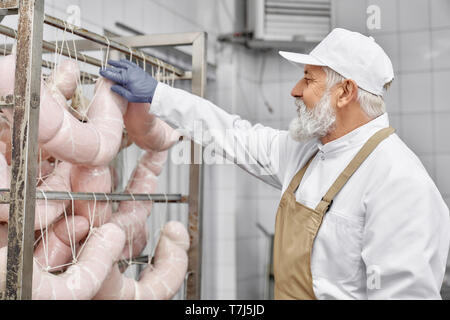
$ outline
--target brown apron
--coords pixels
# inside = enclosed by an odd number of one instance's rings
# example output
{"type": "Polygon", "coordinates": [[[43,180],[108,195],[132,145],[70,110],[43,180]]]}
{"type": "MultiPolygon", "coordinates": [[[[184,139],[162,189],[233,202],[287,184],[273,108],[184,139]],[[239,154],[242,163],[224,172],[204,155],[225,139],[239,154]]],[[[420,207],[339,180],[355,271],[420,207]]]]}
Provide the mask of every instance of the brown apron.
{"type": "Polygon", "coordinates": [[[317,152],[311,158],[307,163],[294,177],[283,195],[278,208],[276,219],[274,242],[274,257],[275,299],[316,299],[313,288],[311,269],[311,254],[314,240],[321,225],[324,215],[331,205],[334,197],[368,156],[377,146],[382,141],[395,131],[391,126],[377,131],[363,146],[352,160],[334,182],[315,209],[310,208],[296,201],[295,193],[309,165],[317,152]]]}

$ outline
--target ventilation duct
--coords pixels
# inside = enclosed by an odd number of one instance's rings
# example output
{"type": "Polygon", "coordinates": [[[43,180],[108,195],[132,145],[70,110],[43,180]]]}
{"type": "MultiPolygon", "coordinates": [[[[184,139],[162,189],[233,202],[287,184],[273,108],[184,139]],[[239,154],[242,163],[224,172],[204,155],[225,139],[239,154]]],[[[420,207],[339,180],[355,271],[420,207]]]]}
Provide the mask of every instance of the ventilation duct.
{"type": "Polygon", "coordinates": [[[318,42],[324,38],[330,31],[331,21],[331,7],[330,0],[248,0],[247,15],[247,29],[253,31],[253,36],[255,40],[271,41],[290,41],[313,42],[318,42]]]}

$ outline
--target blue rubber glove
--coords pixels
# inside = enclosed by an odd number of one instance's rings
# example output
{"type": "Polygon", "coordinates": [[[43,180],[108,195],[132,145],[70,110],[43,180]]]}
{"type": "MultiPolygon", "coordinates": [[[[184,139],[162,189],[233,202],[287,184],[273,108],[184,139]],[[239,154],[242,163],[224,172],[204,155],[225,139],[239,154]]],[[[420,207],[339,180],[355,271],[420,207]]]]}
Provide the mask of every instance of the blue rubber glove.
{"type": "Polygon", "coordinates": [[[130,102],[137,102],[142,103],[151,102],[157,86],[158,81],[151,76],[136,64],[125,59],[121,59],[120,61],[108,60],[108,62],[112,67],[108,67],[99,71],[100,75],[117,83],[111,87],[111,90],[122,96],[130,102]]]}

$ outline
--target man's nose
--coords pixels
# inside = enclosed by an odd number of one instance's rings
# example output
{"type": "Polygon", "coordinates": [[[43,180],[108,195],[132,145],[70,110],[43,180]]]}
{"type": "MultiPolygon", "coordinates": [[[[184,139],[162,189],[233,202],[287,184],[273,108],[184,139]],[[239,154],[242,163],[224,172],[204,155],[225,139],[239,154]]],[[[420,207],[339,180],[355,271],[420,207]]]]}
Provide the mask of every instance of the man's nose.
{"type": "Polygon", "coordinates": [[[299,81],[294,87],[291,92],[291,96],[293,96],[295,98],[301,98],[303,93],[303,87],[301,83],[301,81],[299,81]]]}

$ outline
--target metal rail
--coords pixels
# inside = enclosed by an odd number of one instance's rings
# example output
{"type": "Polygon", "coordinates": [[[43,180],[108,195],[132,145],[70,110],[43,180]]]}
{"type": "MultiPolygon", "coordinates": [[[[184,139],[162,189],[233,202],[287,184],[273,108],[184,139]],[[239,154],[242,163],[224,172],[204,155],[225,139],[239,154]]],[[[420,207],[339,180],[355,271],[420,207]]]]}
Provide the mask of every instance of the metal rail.
{"type": "MultiPolygon", "coordinates": [[[[191,140],[191,162],[189,171],[189,196],[188,200],[189,206],[188,230],[190,238],[190,248],[188,252],[188,266],[187,277],[186,298],[190,300],[197,300],[201,299],[201,275],[202,253],[202,231],[203,180],[203,166],[201,161],[203,153],[203,147],[191,140]]],[[[204,31],[197,34],[193,41],[192,68],[192,93],[202,97],[204,96],[206,88],[206,75],[207,61],[206,57],[207,39],[207,35],[204,31]]]]}
{"type": "Polygon", "coordinates": [[[0,9],[11,10],[13,10],[17,15],[17,8],[19,4],[19,0],[2,0],[0,3],[0,9]]]}
{"type": "MultiPolygon", "coordinates": [[[[104,201],[110,201],[114,202],[125,201],[150,201],[160,203],[187,203],[187,196],[179,194],[149,194],[111,193],[81,192],[48,191],[38,190],[37,189],[35,198],[38,200],[81,200],[104,201]]],[[[11,196],[9,189],[0,189],[0,203],[9,203],[11,196]]]]}
{"type": "MultiPolygon", "coordinates": [[[[99,76],[84,71],[80,71],[80,75],[81,83],[84,84],[91,84],[95,82],[95,81],[99,76]]],[[[55,63],[47,60],[42,59],[42,67],[50,69],[54,69],[55,67],[55,63]]],[[[8,45],[1,48],[0,49],[0,54],[3,53],[3,55],[8,55],[12,53],[12,45],[8,45]]],[[[0,24],[0,30],[2,26],[0,24]]]]}
{"type": "Polygon", "coordinates": [[[88,30],[71,25],[64,21],[48,15],[45,15],[44,22],[49,25],[53,26],[62,30],[70,30],[70,32],[76,35],[91,41],[108,47],[111,49],[119,51],[126,54],[130,54],[136,59],[142,62],[147,62],[157,67],[163,68],[165,70],[175,74],[179,76],[184,76],[184,71],[177,68],[160,60],[135,49],[131,47],[107,38],[106,36],[102,36],[88,30]]]}
{"type": "Polygon", "coordinates": [[[31,299],[32,290],[34,230],[37,151],[37,140],[39,117],[41,77],[43,25],[44,0],[20,0],[18,29],[14,95],[15,104],[13,116],[12,137],[11,178],[11,194],[8,225],[8,239],[6,287],[3,299],[31,299]]]}
{"type": "MultiPolygon", "coordinates": [[[[77,57],[79,61],[81,61],[95,66],[102,67],[103,65],[102,61],[98,59],[85,55],[72,49],[65,47],[61,48],[58,48],[58,53],[60,53],[67,57],[74,58],[72,57],[77,57]]],[[[4,25],[0,25],[0,33],[7,36],[11,38],[15,38],[18,33],[17,31],[4,25]]],[[[42,40],[41,41],[43,49],[49,52],[55,52],[56,46],[54,43],[42,40]]]]}
{"type": "Polygon", "coordinates": [[[3,108],[10,108],[14,106],[14,95],[8,95],[6,96],[0,96],[0,111],[3,108]]]}
{"type": "MultiPolygon", "coordinates": [[[[148,264],[149,262],[149,256],[145,255],[146,256],[139,256],[134,258],[130,260],[125,259],[121,260],[118,261],[118,265],[120,269],[125,268],[132,264],[148,264]]],[[[154,258],[155,257],[151,257],[150,262],[150,264],[153,264],[154,258]]]]}
{"type": "MultiPolygon", "coordinates": [[[[134,48],[145,48],[165,46],[185,46],[192,45],[195,40],[199,37],[199,32],[189,32],[187,33],[165,34],[161,34],[139,35],[129,36],[111,37],[110,40],[119,42],[134,48]]],[[[92,42],[87,40],[75,40],[76,46],[80,51],[87,51],[98,50],[103,46],[97,43],[92,42]]]]}
{"type": "MultiPolygon", "coordinates": [[[[67,57],[72,58],[77,57],[78,61],[87,63],[99,67],[104,67],[105,63],[98,59],[84,54],[73,48],[70,40],[65,41],[65,45],[61,48],[62,42],[49,42],[42,39],[42,48],[46,51],[52,53],[56,51],[67,57]]],[[[158,67],[162,70],[172,72],[174,76],[167,76],[161,81],[173,79],[176,80],[191,79],[191,73],[184,71],[159,60],[143,53],[139,55],[133,55],[133,59],[140,59],[140,60],[158,67]]],[[[0,24],[0,33],[9,37],[15,39],[17,35],[17,31],[14,29],[0,24]]],[[[3,50],[10,51],[11,45],[7,45],[3,50]]],[[[113,44],[109,47],[113,50],[113,44]]],[[[89,31],[83,29],[85,33],[89,31]]],[[[118,42],[111,41],[112,44],[118,42]]],[[[127,54],[131,53],[127,50],[127,54]]],[[[134,50],[135,54],[138,51],[134,50]]],[[[102,36],[96,35],[100,37],[102,36]]]]}

